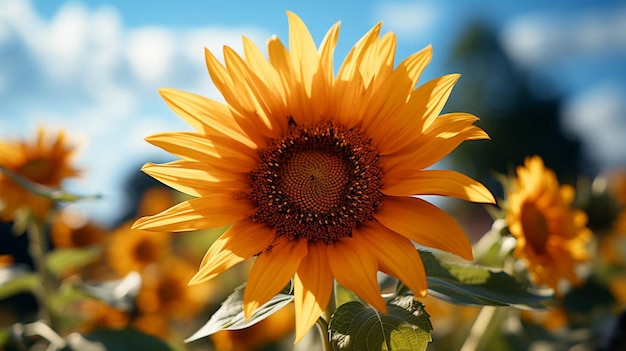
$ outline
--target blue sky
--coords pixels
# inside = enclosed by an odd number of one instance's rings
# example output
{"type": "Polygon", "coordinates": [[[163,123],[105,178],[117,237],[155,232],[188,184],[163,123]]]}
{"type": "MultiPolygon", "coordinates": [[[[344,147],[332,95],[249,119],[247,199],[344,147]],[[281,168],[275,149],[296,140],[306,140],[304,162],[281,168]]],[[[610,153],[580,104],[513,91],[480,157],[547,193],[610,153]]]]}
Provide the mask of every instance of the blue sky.
{"type": "Polygon", "coordinates": [[[67,184],[72,190],[82,193],[102,193],[105,199],[84,207],[98,219],[105,220],[116,216],[123,198],[120,183],[129,172],[147,161],[157,161],[165,156],[143,141],[143,137],[157,132],[188,129],[163,103],[156,91],[161,87],[173,87],[220,99],[206,72],[203,60],[204,46],[219,54],[224,44],[239,49],[241,34],[250,37],[263,49],[267,36],[275,34],[287,41],[288,26],[285,11],[290,10],[301,16],[318,43],[332,23],[341,20],[342,26],[336,58],[342,58],[356,40],[377,22],[383,20],[383,31],[395,31],[398,37],[397,61],[431,43],[434,49],[434,59],[423,78],[429,79],[452,71],[446,66],[448,51],[468,21],[477,19],[492,25],[511,57],[529,72],[546,76],[566,100],[562,120],[567,131],[583,137],[586,151],[604,167],[626,166],[626,33],[626,4],[622,1],[539,0],[516,1],[287,1],[233,1],[193,0],[160,2],[152,1],[68,1],[0,0],[0,138],[23,138],[31,136],[39,124],[54,129],[65,128],[80,147],[76,163],[85,169],[84,179],[67,184]]]}

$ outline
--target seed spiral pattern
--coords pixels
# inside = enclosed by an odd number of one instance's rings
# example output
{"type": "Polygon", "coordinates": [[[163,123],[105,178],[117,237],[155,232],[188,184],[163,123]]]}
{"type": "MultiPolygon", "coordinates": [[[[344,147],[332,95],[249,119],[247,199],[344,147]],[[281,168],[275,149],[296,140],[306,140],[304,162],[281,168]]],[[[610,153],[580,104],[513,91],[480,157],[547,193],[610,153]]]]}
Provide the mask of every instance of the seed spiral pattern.
{"type": "Polygon", "coordinates": [[[290,127],[286,137],[275,141],[259,152],[261,161],[258,167],[251,171],[249,175],[252,183],[252,190],[248,195],[257,207],[257,211],[252,215],[252,219],[258,222],[264,222],[275,228],[278,235],[285,235],[291,239],[300,237],[315,241],[322,241],[327,245],[341,237],[351,236],[352,230],[358,223],[374,219],[373,214],[379,205],[382,195],[379,184],[382,177],[378,154],[369,141],[358,128],[347,129],[330,122],[322,122],[314,126],[298,126],[290,119],[290,127]]]}

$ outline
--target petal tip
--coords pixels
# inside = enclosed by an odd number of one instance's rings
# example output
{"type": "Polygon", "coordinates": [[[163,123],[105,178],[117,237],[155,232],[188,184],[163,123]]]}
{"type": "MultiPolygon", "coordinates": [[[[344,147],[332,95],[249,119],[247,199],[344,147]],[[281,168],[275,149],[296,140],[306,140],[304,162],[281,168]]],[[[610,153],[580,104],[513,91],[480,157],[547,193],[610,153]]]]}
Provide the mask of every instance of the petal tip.
{"type": "Polygon", "coordinates": [[[308,334],[309,330],[299,330],[297,327],[296,329],[294,343],[294,345],[298,343],[308,334]]]}
{"type": "Polygon", "coordinates": [[[244,300],[244,309],[243,307],[244,317],[246,322],[249,321],[252,316],[252,315],[258,308],[259,307],[257,302],[256,301],[252,301],[246,302],[244,300]]]}
{"type": "Polygon", "coordinates": [[[190,286],[197,285],[204,282],[209,280],[211,278],[203,277],[200,273],[200,271],[199,271],[188,281],[187,285],[190,286]]]}
{"type": "Polygon", "coordinates": [[[145,217],[143,217],[138,219],[132,224],[130,229],[133,230],[139,230],[144,229],[144,227],[145,217]]]}

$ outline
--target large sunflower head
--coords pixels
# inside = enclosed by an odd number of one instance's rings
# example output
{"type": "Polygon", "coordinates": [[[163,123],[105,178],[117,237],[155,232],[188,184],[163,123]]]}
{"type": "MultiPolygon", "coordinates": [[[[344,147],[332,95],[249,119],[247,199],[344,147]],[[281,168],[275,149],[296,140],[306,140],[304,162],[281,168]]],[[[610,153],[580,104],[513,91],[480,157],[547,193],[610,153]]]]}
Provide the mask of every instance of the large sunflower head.
{"type": "MultiPolygon", "coordinates": [[[[44,129],[40,128],[35,139],[31,142],[23,141],[0,141],[0,164],[9,171],[34,183],[55,188],[60,187],[62,182],[65,178],[78,176],[79,171],[71,165],[70,160],[75,148],[66,142],[65,133],[61,131],[54,136],[46,135],[44,129]]],[[[15,219],[16,211],[26,211],[40,219],[44,219],[53,203],[50,199],[34,194],[18,184],[7,175],[0,171],[0,219],[10,221],[15,219]]]]}
{"type": "Polygon", "coordinates": [[[247,38],[243,38],[243,56],[224,46],[224,65],[210,52],[206,50],[206,61],[211,78],[224,97],[225,104],[174,89],[161,89],[161,94],[170,107],[194,128],[193,132],[164,133],[148,137],[147,141],[182,158],[167,164],[146,164],[142,170],[168,185],[195,197],[155,215],[138,219],[136,228],[165,231],[186,231],[232,224],[208,251],[191,283],[205,282],[245,259],[256,256],[244,293],[244,311],[247,316],[281,290],[293,277],[297,341],[312,326],[328,303],[334,278],[379,310],[387,311],[375,278],[379,270],[401,279],[418,296],[425,295],[427,287],[423,265],[412,242],[454,253],[467,259],[472,259],[471,245],[455,221],[437,207],[417,196],[424,195],[451,196],[471,201],[493,203],[493,196],[483,185],[455,171],[427,169],[466,140],[489,138],[484,131],[472,124],[479,118],[466,113],[439,114],[459,76],[455,74],[437,78],[416,88],[417,81],[431,58],[430,45],[395,65],[396,36],[392,33],[380,35],[381,24],[375,26],[351,49],[335,75],[334,54],[340,24],[331,27],[318,49],[303,22],[294,14],[288,13],[290,27],[289,49],[275,36],[268,40],[268,58],[247,38]]]}
{"type": "Polygon", "coordinates": [[[566,279],[573,283],[578,283],[579,279],[575,272],[576,264],[588,260],[587,242],[591,239],[591,232],[586,226],[587,219],[584,212],[571,207],[575,195],[574,188],[568,185],[560,185],[554,171],[547,169],[539,156],[527,157],[523,165],[517,168],[517,175],[507,196],[508,211],[506,217],[510,232],[517,238],[517,244],[513,253],[517,257],[525,260],[533,281],[538,284],[544,284],[556,289],[560,279],[566,279]]]}

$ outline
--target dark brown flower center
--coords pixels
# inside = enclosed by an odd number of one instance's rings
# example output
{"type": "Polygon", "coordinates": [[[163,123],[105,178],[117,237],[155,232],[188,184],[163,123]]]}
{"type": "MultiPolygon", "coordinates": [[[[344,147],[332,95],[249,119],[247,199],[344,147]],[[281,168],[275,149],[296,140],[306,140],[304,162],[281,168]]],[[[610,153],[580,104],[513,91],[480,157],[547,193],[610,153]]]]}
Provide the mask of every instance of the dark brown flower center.
{"type": "Polygon", "coordinates": [[[134,249],[135,258],[139,261],[145,263],[150,263],[156,261],[158,254],[158,250],[155,245],[155,244],[147,240],[143,240],[138,243],[134,249]]]}
{"type": "Polygon", "coordinates": [[[249,196],[257,207],[257,212],[251,216],[253,220],[266,223],[276,228],[278,235],[285,235],[291,238],[301,237],[315,241],[320,240],[327,244],[341,237],[350,236],[354,227],[359,223],[371,220],[382,196],[379,183],[382,177],[381,168],[378,161],[379,157],[368,138],[358,129],[347,129],[336,125],[331,122],[323,122],[314,126],[298,126],[292,123],[286,137],[275,141],[260,152],[261,164],[249,174],[254,188],[249,196]]]}
{"type": "Polygon", "coordinates": [[[528,243],[536,253],[540,254],[545,251],[548,238],[550,233],[548,223],[542,212],[532,203],[526,202],[522,205],[521,212],[521,222],[525,237],[528,243]]]}
{"type": "Polygon", "coordinates": [[[58,178],[54,163],[50,160],[43,158],[36,158],[28,161],[19,167],[15,172],[36,183],[52,186],[58,186],[60,182],[58,178]]]}

